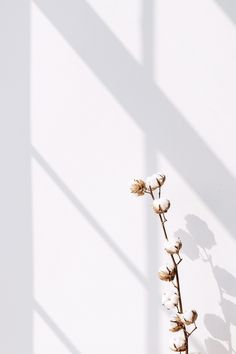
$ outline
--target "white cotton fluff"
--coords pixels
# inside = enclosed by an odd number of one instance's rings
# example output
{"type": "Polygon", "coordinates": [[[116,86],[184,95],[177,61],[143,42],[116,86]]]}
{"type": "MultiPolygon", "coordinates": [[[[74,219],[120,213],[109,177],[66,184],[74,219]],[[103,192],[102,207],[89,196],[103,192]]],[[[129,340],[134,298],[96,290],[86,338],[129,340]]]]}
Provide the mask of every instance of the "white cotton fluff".
{"type": "Polygon", "coordinates": [[[177,293],[173,292],[166,293],[165,291],[162,296],[162,304],[169,310],[174,308],[178,305],[179,299],[179,297],[177,293]]]}
{"type": "Polygon", "coordinates": [[[165,247],[166,252],[170,254],[174,254],[179,253],[180,248],[181,250],[182,244],[182,243],[180,239],[178,238],[173,238],[166,241],[165,245],[164,249],[165,247]]]}
{"type": "Polygon", "coordinates": [[[185,351],[186,347],[186,341],[183,330],[181,330],[174,336],[172,338],[170,342],[170,349],[173,351],[177,351],[175,352],[181,351],[185,351]]]}
{"type": "Polygon", "coordinates": [[[162,272],[168,274],[173,271],[174,271],[175,267],[173,263],[168,263],[164,265],[159,268],[159,272],[162,272]]]}
{"type": "Polygon", "coordinates": [[[162,213],[167,212],[168,208],[169,210],[170,205],[170,201],[168,199],[162,198],[158,198],[160,199],[155,199],[153,202],[153,208],[155,212],[159,214],[162,213]]]}
{"type": "Polygon", "coordinates": [[[158,188],[158,187],[162,186],[165,180],[165,175],[159,173],[155,173],[157,174],[154,174],[146,178],[146,185],[151,187],[153,191],[154,190],[158,188]]]}
{"type": "Polygon", "coordinates": [[[182,315],[181,313],[181,318],[183,322],[187,325],[193,324],[196,320],[198,316],[197,311],[193,309],[191,310],[185,311],[182,315]]]}
{"type": "Polygon", "coordinates": [[[155,175],[153,175],[146,178],[146,185],[152,188],[152,190],[154,190],[159,187],[158,183],[155,177],[155,175]]]}

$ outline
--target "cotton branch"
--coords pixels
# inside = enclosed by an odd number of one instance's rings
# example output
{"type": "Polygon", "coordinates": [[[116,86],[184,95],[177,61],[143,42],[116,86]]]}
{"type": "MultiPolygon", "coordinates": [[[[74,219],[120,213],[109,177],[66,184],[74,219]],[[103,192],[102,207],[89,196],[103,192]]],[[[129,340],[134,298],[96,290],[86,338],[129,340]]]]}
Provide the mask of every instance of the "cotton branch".
{"type": "Polygon", "coordinates": [[[197,318],[197,313],[195,310],[183,311],[183,305],[180,284],[178,265],[183,261],[179,254],[179,252],[182,247],[182,243],[180,239],[174,239],[169,237],[165,225],[167,221],[165,215],[170,207],[170,200],[161,197],[161,189],[166,179],[165,175],[159,174],[155,174],[145,180],[146,182],[140,179],[135,180],[131,187],[131,192],[141,196],[147,194],[151,196],[153,203],[153,209],[159,218],[165,240],[165,247],[164,249],[171,259],[171,263],[168,263],[159,269],[159,278],[164,281],[171,282],[176,292],[170,294],[164,293],[162,302],[166,307],[167,309],[171,309],[175,308],[177,312],[175,316],[170,321],[171,325],[169,330],[178,334],[172,338],[170,345],[171,350],[181,353],[182,352],[189,353],[188,337],[197,329],[195,322],[197,318]],[[187,331],[187,326],[191,324],[195,325],[194,329],[190,332],[187,331]],[[158,199],[155,198],[155,192],[158,191],[158,199]],[[178,260],[174,259],[177,254],[178,260]]]}

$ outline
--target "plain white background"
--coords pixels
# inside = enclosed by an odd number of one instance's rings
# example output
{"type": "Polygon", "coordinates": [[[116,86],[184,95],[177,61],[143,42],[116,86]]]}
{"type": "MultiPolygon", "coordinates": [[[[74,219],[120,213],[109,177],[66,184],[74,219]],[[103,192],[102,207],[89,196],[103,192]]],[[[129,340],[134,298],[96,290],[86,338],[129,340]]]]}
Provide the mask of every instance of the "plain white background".
{"type": "Polygon", "coordinates": [[[158,170],[168,176],[162,193],[171,200],[167,229],[171,235],[180,235],[184,244],[180,273],[184,307],[199,311],[198,329],[190,339],[191,351],[210,354],[233,354],[236,349],[236,266],[235,262],[236,210],[235,122],[236,60],[236,6],[233,0],[172,1],[168,0],[42,0],[17,2],[1,1],[1,35],[2,41],[1,82],[2,98],[1,119],[2,193],[1,263],[0,352],[7,354],[169,354],[168,312],[161,307],[161,294],[166,286],[158,281],[157,270],[165,260],[162,233],[147,197],[137,198],[128,192],[132,178],[144,178],[158,170]]]}

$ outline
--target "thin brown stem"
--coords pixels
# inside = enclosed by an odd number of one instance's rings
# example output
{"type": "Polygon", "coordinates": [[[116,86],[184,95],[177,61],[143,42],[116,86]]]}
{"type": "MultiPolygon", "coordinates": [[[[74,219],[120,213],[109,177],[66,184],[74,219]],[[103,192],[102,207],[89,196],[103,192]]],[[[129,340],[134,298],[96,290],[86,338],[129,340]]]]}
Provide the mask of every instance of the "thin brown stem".
{"type": "Polygon", "coordinates": [[[150,194],[150,191],[149,190],[145,190],[144,193],[149,194],[150,194]]]}
{"type": "Polygon", "coordinates": [[[176,282],[179,298],[180,312],[183,313],[183,308],[181,295],[180,286],[179,276],[178,272],[178,268],[173,256],[172,254],[171,257],[175,265],[176,271],[176,282]]]}
{"type": "MultiPolygon", "coordinates": [[[[179,299],[179,313],[183,314],[183,309],[181,293],[180,286],[179,276],[178,269],[178,265],[180,262],[178,263],[177,264],[173,255],[170,255],[174,264],[176,272],[176,285],[175,287],[177,288],[179,299]]],[[[159,215],[161,222],[163,230],[166,240],[168,240],[168,237],[165,225],[163,221],[162,216],[160,213],[159,215]]],[[[188,354],[188,334],[185,326],[183,327],[186,343],[186,352],[184,353],[188,354]]],[[[181,260],[182,262],[182,259],[181,260]]]]}
{"type": "Polygon", "coordinates": [[[174,282],[173,280],[172,283],[175,288],[177,288],[177,287],[174,282]]]}
{"type": "MultiPolygon", "coordinates": [[[[162,217],[162,214],[159,214],[159,216],[163,230],[164,234],[166,240],[168,241],[168,237],[165,225],[165,222],[162,217]]],[[[175,261],[172,255],[171,254],[172,258],[172,259],[175,265],[175,261]]]]}
{"type": "Polygon", "coordinates": [[[149,186],[150,193],[153,200],[155,199],[155,197],[152,190],[151,186],[149,186]]]}
{"type": "MultiPolygon", "coordinates": [[[[180,284],[178,270],[178,265],[175,260],[174,256],[172,254],[170,255],[175,267],[176,273],[176,287],[178,291],[179,298],[180,312],[183,313],[182,299],[181,297],[180,284]]],[[[162,216],[160,213],[159,215],[161,222],[163,230],[166,240],[168,240],[168,237],[165,225],[163,221],[162,216]]]]}
{"type": "Polygon", "coordinates": [[[182,259],[179,254],[178,252],[178,259],[179,257],[178,265],[182,260],[182,259]]]}
{"type": "Polygon", "coordinates": [[[182,260],[182,259],[181,257],[177,263],[178,266],[181,262],[182,260]]]}
{"type": "Polygon", "coordinates": [[[157,181],[159,187],[158,187],[159,189],[158,194],[160,199],[161,195],[161,185],[158,179],[155,180],[157,181]]]}

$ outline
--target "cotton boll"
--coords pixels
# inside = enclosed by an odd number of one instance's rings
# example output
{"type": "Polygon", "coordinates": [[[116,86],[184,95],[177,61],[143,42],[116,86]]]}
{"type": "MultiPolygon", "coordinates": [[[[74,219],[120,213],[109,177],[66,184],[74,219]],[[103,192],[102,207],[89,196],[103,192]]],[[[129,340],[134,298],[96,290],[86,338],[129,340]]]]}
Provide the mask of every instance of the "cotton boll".
{"type": "Polygon", "coordinates": [[[179,298],[178,294],[173,292],[168,292],[170,293],[163,293],[162,298],[162,304],[169,310],[174,308],[178,305],[179,299],[179,298]]]}
{"type": "Polygon", "coordinates": [[[170,349],[173,351],[177,352],[186,351],[187,345],[186,339],[185,338],[184,333],[183,331],[179,331],[177,335],[173,336],[173,337],[170,342],[170,349]]]}
{"type": "Polygon", "coordinates": [[[180,239],[172,238],[173,239],[169,239],[165,244],[165,249],[167,253],[172,254],[178,254],[180,250],[182,247],[182,243],[180,239]]]}
{"type": "Polygon", "coordinates": [[[181,318],[183,323],[187,325],[189,325],[195,323],[196,319],[197,319],[198,315],[196,310],[192,309],[192,310],[185,311],[182,315],[181,313],[181,318]]]}
{"type": "Polygon", "coordinates": [[[153,202],[153,207],[154,211],[158,214],[161,214],[167,212],[168,208],[169,210],[170,205],[170,201],[168,199],[160,198],[159,199],[155,199],[153,202]]]}
{"type": "Polygon", "coordinates": [[[174,322],[170,322],[169,331],[172,332],[176,332],[182,329],[183,329],[183,325],[181,325],[181,323],[174,322]]]}
{"type": "Polygon", "coordinates": [[[150,187],[151,187],[152,190],[154,190],[162,186],[164,182],[166,177],[162,174],[157,173],[155,174],[154,174],[146,178],[146,185],[150,187]]]}
{"type": "Polygon", "coordinates": [[[157,173],[156,172],[155,177],[158,181],[159,186],[162,186],[164,183],[166,179],[166,176],[163,174],[157,173]]]}
{"type": "Polygon", "coordinates": [[[158,182],[155,177],[155,175],[153,175],[146,178],[146,184],[149,188],[150,186],[152,190],[156,190],[159,187],[158,182]]]}
{"type": "Polygon", "coordinates": [[[171,317],[170,322],[170,324],[169,331],[174,332],[176,332],[182,329],[183,329],[183,324],[181,320],[181,319],[178,314],[175,314],[175,315],[171,317]]]}
{"type": "Polygon", "coordinates": [[[174,264],[169,263],[159,268],[159,270],[158,274],[160,279],[164,281],[172,281],[174,279],[176,272],[176,270],[174,264]]]}

